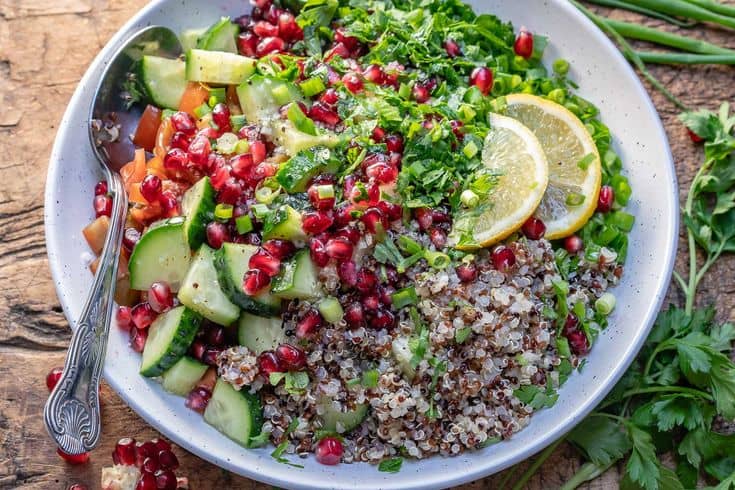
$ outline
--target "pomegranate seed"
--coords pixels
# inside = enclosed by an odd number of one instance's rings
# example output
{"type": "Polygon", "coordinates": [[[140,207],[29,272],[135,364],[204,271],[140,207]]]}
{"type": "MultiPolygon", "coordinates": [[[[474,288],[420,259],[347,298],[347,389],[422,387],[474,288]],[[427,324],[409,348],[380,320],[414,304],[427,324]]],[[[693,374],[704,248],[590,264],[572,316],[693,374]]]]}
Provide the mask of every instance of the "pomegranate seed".
{"type": "Polygon", "coordinates": [[[173,471],[164,469],[158,471],[154,474],[156,482],[156,488],[159,490],[176,490],[178,487],[177,479],[173,471]]]}
{"type": "Polygon", "coordinates": [[[402,153],[404,148],[404,144],[402,136],[397,134],[392,134],[385,138],[386,147],[389,152],[402,153]]]}
{"type": "MultiPolygon", "coordinates": [[[[345,226],[352,222],[354,219],[352,215],[354,208],[351,204],[346,203],[339,206],[335,211],[335,224],[338,226],[345,226]]],[[[349,175],[345,180],[347,184],[350,176],[349,175]]],[[[348,194],[347,190],[344,194],[348,194]]]]}
{"type": "Polygon", "coordinates": [[[394,285],[398,282],[399,278],[398,274],[396,270],[393,266],[386,265],[381,268],[384,275],[388,283],[394,285]]]}
{"type": "Polygon", "coordinates": [[[325,465],[335,465],[340,462],[343,454],[343,445],[337,437],[323,437],[317,444],[315,452],[315,456],[318,462],[325,465]]]}
{"type": "Polygon", "coordinates": [[[213,327],[208,329],[205,335],[206,340],[208,344],[216,347],[221,346],[225,343],[225,330],[221,327],[213,327]]]}
{"type": "Polygon", "coordinates": [[[389,221],[394,221],[402,218],[403,214],[403,209],[400,204],[396,204],[386,201],[381,201],[376,205],[383,213],[387,217],[389,221]]]}
{"type": "Polygon", "coordinates": [[[55,367],[49,371],[46,377],[46,384],[49,391],[52,391],[57,384],[62,375],[63,371],[61,367],[55,367]]]}
{"type": "Polygon", "coordinates": [[[196,122],[193,117],[189,114],[183,111],[179,111],[171,115],[170,120],[176,130],[190,136],[194,134],[197,129],[196,122]]]}
{"type": "Polygon", "coordinates": [[[67,490],[88,490],[88,487],[85,485],[79,483],[75,483],[75,484],[70,485],[67,490]]]}
{"type": "Polygon", "coordinates": [[[342,228],[335,233],[334,237],[341,237],[345,238],[350,241],[355,246],[359,241],[360,237],[360,233],[356,227],[352,226],[347,226],[342,228]]]}
{"type": "Polygon", "coordinates": [[[85,452],[77,455],[68,454],[64,452],[59,448],[57,448],[57,454],[68,463],[74,465],[86,464],[89,460],[89,453],[85,452]]]}
{"type": "Polygon", "coordinates": [[[516,263],[516,258],[513,250],[505,246],[501,245],[494,249],[491,255],[491,259],[496,270],[503,272],[505,272],[516,263]]]}
{"type": "Polygon", "coordinates": [[[383,213],[377,208],[369,208],[360,219],[365,224],[366,230],[372,234],[383,233],[387,227],[387,221],[384,217],[383,213]]]}
{"type": "Polygon", "coordinates": [[[275,354],[281,364],[288,370],[298,370],[304,367],[306,363],[306,356],[303,350],[288,343],[280,344],[276,349],[275,354]]]}
{"type": "Polygon", "coordinates": [[[333,127],[338,124],[341,120],[336,111],[325,104],[321,102],[314,103],[309,111],[309,117],[315,121],[323,124],[329,127],[333,127]]]}
{"type": "Polygon", "coordinates": [[[442,249],[446,244],[447,240],[447,236],[445,232],[440,229],[435,227],[430,230],[429,236],[431,241],[437,249],[442,249]]]}
{"type": "Polygon", "coordinates": [[[155,282],[150,287],[148,291],[148,302],[153,310],[158,313],[161,313],[173,307],[173,295],[170,286],[164,282],[155,282]]]}
{"type": "Polygon", "coordinates": [[[307,338],[314,334],[319,327],[323,324],[323,319],[319,312],[312,309],[307,312],[301,320],[297,324],[295,333],[297,338],[302,339],[307,338]]]}
{"type": "Polygon", "coordinates": [[[211,397],[211,393],[208,389],[201,387],[195,387],[187,396],[185,402],[185,406],[190,409],[194,411],[199,413],[203,413],[211,397]]]}
{"type": "MultiPolygon", "coordinates": [[[[164,168],[169,171],[176,172],[181,172],[185,170],[189,161],[188,155],[184,149],[180,148],[171,148],[164,157],[164,168]]],[[[189,145],[187,144],[186,150],[188,150],[189,145]]],[[[179,135],[184,133],[175,133],[179,135]]]]}
{"type": "Polygon", "coordinates": [[[141,472],[145,473],[149,473],[153,474],[160,469],[160,465],[157,459],[153,457],[146,457],[141,466],[141,472]]]}
{"type": "Polygon", "coordinates": [[[131,319],[136,328],[140,330],[148,328],[158,315],[147,301],[144,303],[140,303],[133,307],[131,311],[131,319]]]}
{"type": "Polygon", "coordinates": [[[514,43],[514,50],[515,54],[522,57],[526,59],[530,58],[533,54],[534,42],[533,34],[528,31],[522,27],[520,32],[514,43]]]}
{"type": "Polygon", "coordinates": [[[342,78],[342,82],[349,91],[354,94],[362,91],[364,87],[363,79],[357,73],[353,72],[347,72],[342,78]]]}
{"type": "Polygon", "coordinates": [[[170,450],[171,450],[171,444],[164,439],[154,438],[151,441],[159,451],[170,450]]]}
{"type": "Polygon", "coordinates": [[[133,326],[130,330],[130,344],[132,349],[136,352],[140,353],[144,350],[145,344],[147,340],[148,333],[147,329],[141,330],[133,326]]]}
{"type": "Polygon", "coordinates": [[[157,490],[156,480],[153,474],[149,473],[142,473],[137,482],[134,490],[157,490]]]}
{"type": "Polygon", "coordinates": [[[265,10],[269,9],[272,4],[272,0],[252,0],[251,3],[256,7],[261,10],[265,10]]]}
{"type": "Polygon", "coordinates": [[[201,361],[202,358],[206,349],[206,345],[202,342],[198,340],[194,340],[191,345],[189,351],[194,358],[201,361]]]}
{"type": "Polygon", "coordinates": [[[447,223],[451,221],[449,214],[447,212],[440,210],[436,209],[438,210],[433,210],[431,211],[432,221],[434,223],[447,223]]]}
{"type": "Polygon", "coordinates": [[[130,466],[135,464],[136,460],[136,441],[131,438],[122,438],[117,443],[113,452],[113,460],[116,460],[115,463],[130,466]]]}
{"type": "Polygon", "coordinates": [[[257,269],[250,269],[245,274],[243,281],[243,289],[246,294],[251,296],[255,295],[270,283],[270,276],[264,271],[257,269]]]}
{"type": "Polygon", "coordinates": [[[106,216],[110,217],[112,210],[112,198],[106,195],[96,195],[93,201],[93,205],[95,212],[95,217],[106,216]]]}
{"type": "Polygon", "coordinates": [[[217,103],[212,110],[212,120],[217,126],[221,132],[229,132],[231,129],[230,117],[231,113],[227,105],[223,103],[217,103]]]}
{"type": "Polygon", "coordinates": [[[368,204],[374,206],[379,202],[380,198],[380,194],[381,192],[379,184],[372,184],[368,186],[367,190],[368,194],[368,204]]]}
{"type": "Polygon", "coordinates": [[[532,216],[523,224],[522,229],[523,234],[530,239],[535,240],[539,240],[545,235],[546,227],[542,220],[532,216]]]}
{"type": "Polygon", "coordinates": [[[211,151],[211,145],[208,137],[202,136],[196,136],[190,144],[187,152],[189,161],[203,168],[208,164],[209,158],[211,151]]]}
{"type": "Polygon", "coordinates": [[[246,125],[241,128],[238,132],[238,136],[239,138],[248,140],[250,142],[259,141],[261,137],[260,127],[255,125],[246,125]]]}
{"type": "Polygon", "coordinates": [[[336,105],[339,100],[339,96],[337,91],[333,88],[329,88],[319,97],[319,102],[331,106],[336,105]]]}
{"type": "Polygon", "coordinates": [[[253,169],[252,179],[257,182],[266,178],[274,175],[278,170],[278,165],[274,163],[268,162],[262,162],[253,169]]]}
{"type": "Polygon", "coordinates": [[[106,195],[108,192],[108,185],[106,181],[100,181],[95,185],[94,190],[94,192],[95,196],[102,195],[106,195]]]}
{"type": "Polygon", "coordinates": [[[116,313],[116,322],[119,328],[123,330],[128,331],[132,325],[131,312],[131,308],[127,306],[118,306],[116,313]]]}
{"type": "Polygon", "coordinates": [[[444,47],[449,57],[452,58],[457,57],[462,55],[461,49],[457,42],[449,38],[445,40],[444,47]]]}
{"type": "Polygon", "coordinates": [[[223,243],[230,240],[230,236],[228,228],[224,223],[213,221],[206,226],[206,235],[208,244],[215,249],[220,249],[223,243]]]}
{"type": "Polygon", "coordinates": [[[141,235],[139,231],[134,228],[130,227],[125,229],[122,242],[124,248],[131,252],[139,240],[141,235]]]}
{"type": "Polygon", "coordinates": [[[381,69],[378,65],[370,64],[363,72],[363,77],[368,81],[375,84],[381,85],[384,81],[384,77],[383,73],[381,69]]]}
{"type": "Polygon", "coordinates": [[[599,193],[597,211],[602,213],[606,213],[611,211],[614,201],[614,189],[610,186],[606,185],[601,187],[599,193]]]}
{"type": "Polygon", "coordinates": [[[377,284],[378,279],[375,273],[367,269],[362,268],[357,274],[357,282],[355,286],[358,290],[364,293],[370,292],[374,290],[377,284]]]}
{"type": "Polygon", "coordinates": [[[264,351],[258,356],[257,360],[259,369],[261,374],[263,374],[266,378],[270,376],[271,373],[278,372],[283,372],[284,370],[276,354],[272,351],[264,351]]]}
{"type": "Polygon", "coordinates": [[[189,147],[190,139],[185,133],[178,131],[173,134],[170,145],[171,149],[180,149],[184,151],[187,151],[189,147]]]}
{"type": "Polygon", "coordinates": [[[279,29],[277,25],[274,25],[266,21],[260,21],[256,22],[253,28],[253,32],[260,37],[271,37],[278,36],[279,32],[279,29]]]}
{"type": "Polygon", "coordinates": [[[338,275],[342,283],[346,285],[351,287],[356,285],[357,281],[357,268],[355,263],[351,260],[346,260],[338,265],[338,275]]]}
{"type": "Polygon", "coordinates": [[[364,316],[362,306],[358,303],[353,303],[345,309],[344,318],[347,324],[351,327],[356,328],[362,326],[364,321],[364,316]]]}
{"type": "Polygon", "coordinates": [[[278,37],[266,37],[261,40],[257,45],[256,50],[256,55],[259,57],[272,53],[284,51],[285,47],[285,41],[278,37]]]}
{"type": "Polygon", "coordinates": [[[252,154],[242,154],[234,156],[230,160],[230,174],[238,179],[247,180],[250,178],[252,169],[254,165],[252,154]]]}
{"type": "Polygon", "coordinates": [[[475,281],[477,277],[477,267],[473,264],[460,264],[455,271],[460,281],[466,283],[475,281]]]}
{"type": "Polygon", "coordinates": [[[393,301],[392,296],[396,291],[395,287],[388,285],[382,285],[378,287],[378,291],[380,302],[387,306],[391,306],[393,301]]]}
{"type": "Polygon", "coordinates": [[[318,184],[314,184],[309,187],[308,192],[308,196],[311,203],[314,208],[320,211],[330,210],[334,207],[335,201],[335,197],[320,197],[319,194],[318,184]]]}
{"type": "Polygon", "coordinates": [[[143,180],[140,185],[140,191],[144,198],[150,203],[156,202],[160,199],[162,190],[162,183],[159,177],[155,175],[149,174],[143,180]]]}
{"type": "Polygon", "coordinates": [[[377,143],[383,142],[384,138],[385,138],[386,134],[385,130],[378,126],[377,126],[373,129],[372,134],[372,139],[377,143]]]}
{"type": "Polygon", "coordinates": [[[256,35],[251,32],[243,32],[238,36],[237,41],[238,49],[240,54],[251,57],[256,56],[256,52],[259,39],[256,35]]]}
{"type": "Polygon", "coordinates": [[[329,257],[326,252],[326,248],[322,239],[312,238],[310,242],[310,256],[311,258],[317,266],[322,267],[326,266],[329,261],[329,257]]]}
{"type": "Polygon", "coordinates": [[[167,217],[173,217],[179,215],[179,205],[178,200],[174,194],[170,191],[164,191],[161,196],[159,201],[164,212],[167,217]]]}
{"type": "Polygon", "coordinates": [[[451,128],[454,135],[457,139],[457,140],[462,141],[464,138],[463,122],[458,120],[452,120],[450,123],[451,128]]]}
{"type": "Polygon", "coordinates": [[[250,143],[250,154],[252,155],[253,163],[257,165],[264,161],[266,157],[266,152],[267,152],[265,144],[261,141],[254,141],[250,143]]]}
{"type": "Polygon", "coordinates": [[[426,86],[421,84],[415,84],[412,90],[412,94],[415,101],[419,103],[424,103],[428,101],[431,96],[430,92],[426,86]]]}
{"type": "Polygon", "coordinates": [[[381,303],[379,297],[375,294],[369,294],[362,297],[361,302],[364,309],[368,311],[375,311],[379,308],[381,303]]]}
{"type": "Polygon", "coordinates": [[[478,67],[473,70],[470,76],[470,80],[469,81],[470,85],[477,86],[480,91],[483,95],[487,95],[490,91],[492,87],[493,83],[493,74],[491,70],[486,67],[478,67]]]}
{"type": "Polygon", "coordinates": [[[218,348],[212,347],[208,347],[210,348],[206,348],[202,356],[202,362],[208,365],[213,366],[217,366],[217,359],[223,350],[218,348]]]}
{"type": "Polygon", "coordinates": [[[208,127],[204,127],[197,132],[195,138],[198,137],[206,138],[210,140],[219,138],[220,132],[213,127],[206,126],[208,127]]]}
{"type": "Polygon", "coordinates": [[[397,179],[398,175],[398,170],[390,164],[378,162],[371,165],[366,169],[366,175],[370,178],[382,184],[391,183],[397,179]]]}
{"type": "Polygon", "coordinates": [[[585,333],[579,330],[571,332],[567,336],[567,340],[568,338],[570,348],[573,353],[577,355],[583,355],[587,353],[589,349],[589,345],[587,337],[585,333]]]}
{"type": "Polygon", "coordinates": [[[281,261],[264,249],[260,248],[257,252],[250,257],[249,262],[249,268],[258,270],[266,273],[270,277],[277,275],[280,271],[281,261]]]}
{"type": "Polygon", "coordinates": [[[430,209],[426,208],[416,208],[414,211],[414,215],[416,218],[421,229],[421,230],[426,231],[432,227],[433,223],[433,214],[430,209]]]}
{"type": "Polygon", "coordinates": [[[353,245],[349,240],[340,237],[340,238],[329,239],[325,246],[326,255],[339,261],[345,261],[351,258],[353,251],[353,245]]]}
{"type": "Polygon", "coordinates": [[[568,236],[564,241],[564,249],[571,254],[575,254],[582,250],[583,246],[583,241],[580,237],[576,235],[568,236]]]}
{"type": "Polygon", "coordinates": [[[687,127],[688,134],[692,142],[698,144],[704,141],[704,139],[692,130],[688,128],[687,127]]]}
{"type": "Polygon", "coordinates": [[[323,59],[328,62],[333,60],[335,57],[339,57],[343,59],[349,59],[351,54],[349,48],[345,44],[337,42],[330,50],[328,50],[323,59]]]}
{"type": "Polygon", "coordinates": [[[296,22],[293,14],[284,11],[278,18],[278,28],[281,37],[288,42],[292,42],[301,40],[305,37],[302,29],[296,22]]]}
{"type": "Polygon", "coordinates": [[[342,27],[340,27],[335,30],[334,37],[335,42],[343,43],[346,46],[351,50],[358,48],[359,40],[355,37],[349,36],[345,34],[345,29],[342,27]]]}
{"type": "Polygon", "coordinates": [[[179,466],[179,462],[177,458],[173,452],[169,449],[162,449],[158,454],[158,460],[160,464],[162,469],[176,470],[179,466]]]}
{"type": "Polygon", "coordinates": [[[313,234],[318,234],[328,229],[333,223],[333,217],[330,212],[322,211],[315,211],[313,212],[308,212],[303,214],[302,219],[302,228],[306,233],[313,234]]]}
{"type": "Polygon", "coordinates": [[[569,313],[566,318],[562,333],[566,336],[571,333],[579,329],[579,320],[577,316],[573,313],[569,313]]]}
{"type": "Polygon", "coordinates": [[[273,239],[267,241],[263,243],[263,248],[274,257],[280,260],[286,259],[295,252],[295,247],[290,241],[277,239],[273,239]]]}
{"type": "Polygon", "coordinates": [[[226,180],[220,189],[217,195],[217,200],[222,203],[233,205],[237,204],[244,191],[242,183],[235,178],[231,178],[226,180]]]}
{"type": "Polygon", "coordinates": [[[394,315],[389,311],[382,309],[377,310],[370,321],[371,327],[375,329],[384,329],[392,327],[395,321],[394,315]]]}
{"type": "Polygon", "coordinates": [[[141,467],[147,458],[153,458],[157,453],[155,444],[150,441],[144,442],[138,442],[135,446],[135,450],[136,466],[141,467]]]}

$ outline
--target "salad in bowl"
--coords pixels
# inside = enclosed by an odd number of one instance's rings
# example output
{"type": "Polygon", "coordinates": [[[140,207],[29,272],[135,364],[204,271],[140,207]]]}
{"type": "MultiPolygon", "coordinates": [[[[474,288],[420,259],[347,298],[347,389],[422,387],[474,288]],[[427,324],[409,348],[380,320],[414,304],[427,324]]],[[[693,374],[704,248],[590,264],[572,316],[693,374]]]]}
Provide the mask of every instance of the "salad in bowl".
{"type": "MultiPolygon", "coordinates": [[[[575,94],[566,60],[551,60],[550,70],[541,62],[547,39],[487,14],[477,15],[461,1],[256,1],[250,13],[180,34],[186,54],[178,60],[144,56],[121,85],[121,96],[145,108],[131,139],[139,149],[121,173],[130,202],[117,285],[117,326],[129,331],[132,350],[140,354],[140,375],[156,379],[225,436],[248,448],[273,444],[273,458],[292,465],[312,453],[324,465],[365,461],[396,472],[403,458],[456,455],[505,440],[526,426],[534,412],[555,403],[558,390],[585,359],[616,303],[610,288],[621,279],[634,217],[623,210],[632,192],[595,105],[575,94]]],[[[102,250],[112,203],[104,181],[94,187],[96,220],[83,231],[93,251],[102,250]]]]}

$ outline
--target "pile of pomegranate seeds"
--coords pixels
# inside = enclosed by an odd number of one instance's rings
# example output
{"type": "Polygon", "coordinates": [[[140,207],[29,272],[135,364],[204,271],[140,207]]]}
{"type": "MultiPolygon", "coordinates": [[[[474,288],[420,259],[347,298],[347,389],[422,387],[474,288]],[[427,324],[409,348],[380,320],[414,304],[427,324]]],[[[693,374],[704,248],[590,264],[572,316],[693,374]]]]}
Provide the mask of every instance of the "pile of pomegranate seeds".
{"type": "Polygon", "coordinates": [[[177,476],[176,471],[179,467],[179,462],[172,450],[171,446],[167,441],[157,438],[144,442],[137,442],[131,438],[123,438],[118,441],[112,453],[112,459],[115,466],[104,468],[102,472],[102,489],[110,489],[133,488],[137,490],[172,490],[188,488],[188,482],[186,478],[177,476]]]}

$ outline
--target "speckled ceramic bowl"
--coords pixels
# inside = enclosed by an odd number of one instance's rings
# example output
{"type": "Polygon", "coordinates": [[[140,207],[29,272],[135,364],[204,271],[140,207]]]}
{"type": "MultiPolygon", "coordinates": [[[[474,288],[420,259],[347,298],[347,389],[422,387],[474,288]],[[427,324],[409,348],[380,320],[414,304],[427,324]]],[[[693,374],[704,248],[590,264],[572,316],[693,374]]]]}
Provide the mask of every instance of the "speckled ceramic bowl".
{"type": "MultiPolygon", "coordinates": [[[[587,366],[566,383],[555,406],[535,414],[529,426],[510,440],[481,450],[452,458],[434,457],[423,461],[407,462],[399,474],[386,474],[367,464],[322,466],[312,458],[303,461],[303,470],[281,464],[269,456],[271,448],[248,450],[236,445],[204,422],[200,415],[184,407],[184,399],[165,393],[157,382],[138,376],[139,356],[129,349],[126,335],[113,327],[104,372],[106,380],[135,411],[160,432],[188,450],[217,465],[244,476],[286,488],[378,489],[439,488],[460,484],[489,475],[533,455],[572,428],[605,396],[633,359],[650,328],[667,289],[675,255],[678,215],[678,194],[673,164],[664,130],[648,95],[623,57],[596,27],[564,0],[469,0],[478,12],[490,12],[519,26],[523,25],[550,38],[547,63],[561,56],[571,61],[571,77],[580,84],[579,93],[600,107],[603,121],[610,127],[634,191],[630,209],[636,217],[625,274],[616,291],[618,305],[607,330],[603,332],[588,358],[587,366]]],[[[77,88],[60,125],[50,162],[45,199],[45,226],[49,260],[59,299],[70,322],[79,316],[91,279],[87,266],[91,256],[80,230],[93,218],[92,205],[93,185],[100,177],[87,137],[86,119],[94,89],[104,65],[121,41],[134,31],[146,25],[161,24],[179,31],[184,28],[206,26],[223,15],[239,15],[246,2],[239,0],[154,0],[128,22],[97,56],[77,88]]]]}

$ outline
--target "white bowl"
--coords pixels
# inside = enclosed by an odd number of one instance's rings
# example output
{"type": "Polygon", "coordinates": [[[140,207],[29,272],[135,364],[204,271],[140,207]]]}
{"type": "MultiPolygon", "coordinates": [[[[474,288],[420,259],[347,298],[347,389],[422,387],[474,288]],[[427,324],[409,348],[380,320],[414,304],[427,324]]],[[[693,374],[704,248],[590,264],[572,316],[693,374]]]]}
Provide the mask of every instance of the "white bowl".
{"type": "MultiPolygon", "coordinates": [[[[297,461],[305,466],[304,470],[280,464],[270,457],[271,448],[248,450],[240,447],[203,422],[202,417],[184,406],[184,399],[165,393],[157,382],[138,376],[139,358],[128,346],[127,335],[112,327],[104,374],[107,381],[140,416],[170,439],[199,456],[232,472],[281,487],[357,489],[396,488],[442,488],[482,478],[529,457],[566,433],[602,400],[631,362],[645,338],[663,300],[672,272],[678,226],[678,192],[673,164],[664,130],[650,99],[632,69],[604,35],[565,0],[470,0],[478,12],[488,12],[551,38],[545,59],[548,65],[559,56],[571,61],[571,77],[580,84],[579,93],[600,107],[603,120],[610,128],[634,192],[629,208],[636,218],[623,280],[616,290],[618,305],[607,330],[602,333],[589,356],[585,370],[572,376],[562,389],[556,406],[533,415],[530,425],[508,441],[454,458],[435,457],[419,462],[406,462],[399,474],[386,474],[367,464],[324,466],[312,459],[297,461]]],[[[87,266],[91,255],[80,231],[93,218],[92,205],[93,185],[100,177],[88,140],[86,120],[93,92],[106,61],[131,31],[155,23],[179,30],[208,25],[223,15],[239,16],[245,3],[241,0],[157,0],[145,7],[114,36],[93,62],[77,88],[60,125],[50,162],[45,198],[45,230],[51,270],[65,315],[71,322],[79,316],[91,279],[87,266]]]]}

